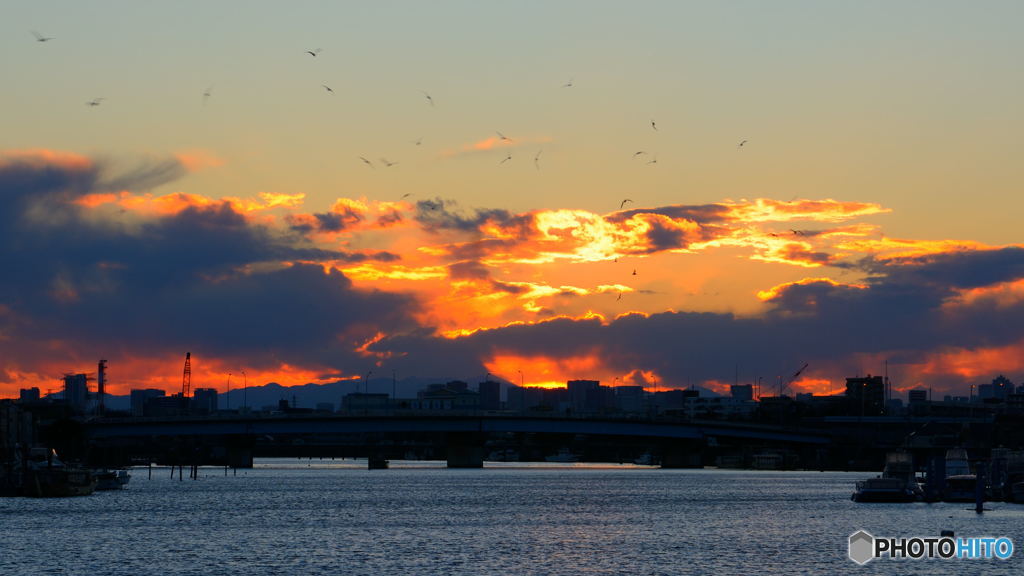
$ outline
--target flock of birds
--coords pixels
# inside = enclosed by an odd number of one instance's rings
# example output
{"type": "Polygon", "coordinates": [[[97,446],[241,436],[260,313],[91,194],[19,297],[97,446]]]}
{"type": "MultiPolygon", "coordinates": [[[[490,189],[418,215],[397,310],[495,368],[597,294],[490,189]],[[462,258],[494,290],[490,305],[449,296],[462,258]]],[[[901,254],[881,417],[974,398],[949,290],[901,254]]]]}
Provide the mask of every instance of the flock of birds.
{"type": "MultiPolygon", "coordinates": [[[[658,162],[657,155],[650,154],[644,150],[638,150],[632,154],[632,159],[647,158],[646,164],[652,165],[658,162]]],[[[32,29],[31,33],[37,42],[44,43],[56,39],[46,35],[32,29]]],[[[202,92],[202,101],[204,106],[212,96],[214,87],[212,84],[202,92]]],[[[105,98],[97,97],[85,102],[86,107],[94,108],[100,106],[105,98]]],[[[420,91],[429,107],[436,107],[435,100],[428,91],[420,91]]],[[[391,161],[383,157],[378,160],[383,167],[390,168],[398,165],[398,161],[391,161]]],[[[540,170],[540,159],[544,149],[540,149],[533,157],[533,162],[535,169],[540,170]]],[[[513,139],[498,131],[494,131],[499,141],[512,143],[513,139]]],[[[375,168],[374,162],[364,156],[357,156],[359,160],[368,167],[375,168]]],[[[322,51],[321,47],[305,51],[310,57],[317,58],[322,51]]],[[[498,162],[498,166],[510,161],[514,158],[508,153],[498,162]]],[[[334,90],[328,84],[320,84],[327,94],[334,94],[334,90]]],[[[571,78],[560,87],[573,88],[575,79],[571,78]]],[[[627,203],[633,203],[632,199],[628,198],[621,200],[619,210],[623,209],[627,203]]],[[[658,127],[655,119],[650,119],[650,128],[657,133],[658,127]]],[[[742,149],[749,140],[744,139],[738,143],[737,150],[742,149]]],[[[422,144],[422,138],[417,138],[411,142],[418,147],[422,144]]],[[[803,236],[805,232],[791,229],[792,234],[803,236]]],[[[400,198],[404,199],[410,197],[413,193],[406,193],[400,198]]],[[[622,300],[622,292],[618,292],[616,301],[622,300]]],[[[633,277],[637,275],[635,267],[632,272],[633,277]]],[[[777,237],[779,235],[772,232],[771,236],[777,237]]]]}

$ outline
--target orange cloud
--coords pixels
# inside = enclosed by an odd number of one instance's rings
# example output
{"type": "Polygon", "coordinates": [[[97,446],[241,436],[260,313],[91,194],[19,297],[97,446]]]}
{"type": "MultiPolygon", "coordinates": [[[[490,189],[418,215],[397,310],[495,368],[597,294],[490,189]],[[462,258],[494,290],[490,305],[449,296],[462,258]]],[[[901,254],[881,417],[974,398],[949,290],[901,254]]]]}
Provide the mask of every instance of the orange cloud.
{"type": "Polygon", "coordinates": [[[69,169],[88,169],[94,166],[93,162],[87,157],[73,153],[43,149],[26,149],[24,150],[8,150],[0,151],[0,169],[5,168],[15,163],[28,164],[34,167],[50,167],[54,165],[69,169]]]}
{"type": "Polygon", "coordinates": [[[833,286],[842,286],[860,289],[867,289],[867,286],[862,284],[849,284],[843,283],[824,277],[809,277],[797,281],[780,284],[769,289],[757,292],[757,297],[763,301],[769,301],[776,298],[787,289],[793,286],[800,285],[807,285],[823,283],[833,286]]]}
{"type": "Polygon", "coordinates": [[[527,386],[551,388],[564,388],[568,380],[583,379],[599,379],[599,376],[610,372],[602,366],[600,355],[596,351],[591,355],[555,358],[543,356],[519,356],[507,353],[496,353],[483,362],[489,372],[517,385],[521,382],[527,386]]]}

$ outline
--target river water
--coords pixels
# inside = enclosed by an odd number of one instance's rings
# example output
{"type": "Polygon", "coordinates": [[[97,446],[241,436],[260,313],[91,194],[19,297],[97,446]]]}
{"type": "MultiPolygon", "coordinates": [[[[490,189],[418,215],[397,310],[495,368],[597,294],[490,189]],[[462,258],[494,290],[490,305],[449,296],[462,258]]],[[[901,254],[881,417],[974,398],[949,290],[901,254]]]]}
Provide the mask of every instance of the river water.
{"type": "Polygon", "coordinates": [[[391,470],[365,470],[365,461],[264,459],[252,469],[225,474],[223,469],[202,468],[198,480],[171,478],[168,468],[134,469],[128,489],[66,499],[0,498],[0,574],[162,575],[352,575],[811,574],[861,573],[866,574],[1019,574],[1024,567],[1024,548],[1007,560],[874,560],[860,567],[847,558],[847,537],[861,528],[877,536],[932,537],[947,529],[959,536],[1005,536],[1024,546],[1024,505],[989,502],[987,512],[978,516],[969,504],[855,504],[849,499],[854,483],[864,473],[668,470],[638,466],[607,466],[584,464],[487,464],[484,470],[447,470],[442,462],[392,462],[391,470]]]}

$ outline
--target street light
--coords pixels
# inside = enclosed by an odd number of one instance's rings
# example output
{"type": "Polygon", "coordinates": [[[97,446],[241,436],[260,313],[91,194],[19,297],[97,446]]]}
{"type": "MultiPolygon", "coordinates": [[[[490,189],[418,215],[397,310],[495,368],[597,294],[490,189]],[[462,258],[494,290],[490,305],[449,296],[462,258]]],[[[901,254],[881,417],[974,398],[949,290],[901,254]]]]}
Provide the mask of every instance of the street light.
{"type": "Polygon", "coordinates": [[[517,371],[520,376],[520,386],[521,388],[524,387],[524,376],[522,371],[521,370],[517,370],[517,371]]]}
{"type": "Polygon", "coordinates": [[[226,404],[227,403],[226,409],[230,410],[230,382],[232,374],[233,373],[229,373],[228,375],[227,382],[226,404]]]}
{"type": "Polygon", "coordinates": [[[247,397],[247,378],[246,373],[243,369],[241,372],[243,376],[243,404],[242,408],[248,410],[247,397]]]}

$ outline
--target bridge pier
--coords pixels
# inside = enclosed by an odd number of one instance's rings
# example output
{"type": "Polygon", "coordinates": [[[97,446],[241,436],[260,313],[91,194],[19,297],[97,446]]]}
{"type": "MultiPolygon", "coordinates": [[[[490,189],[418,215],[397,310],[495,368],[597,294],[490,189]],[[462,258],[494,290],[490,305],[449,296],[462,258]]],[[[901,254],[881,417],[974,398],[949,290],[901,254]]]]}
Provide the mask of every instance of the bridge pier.
{"type": "Polygon", "coordinates": [[[484,456],[484,439],[482,434],[473,432],[460,432],[446,434],[447,456],[447,468],[482,468],[484,456]]]}
{"type": "Polygon", "coordinates": [[[694,441],[678,441],[664,444],[662,448],[661,468],[669,469],[690,468],[699,468],[703,466],[702,459],[702,443],[694,441]]]}

